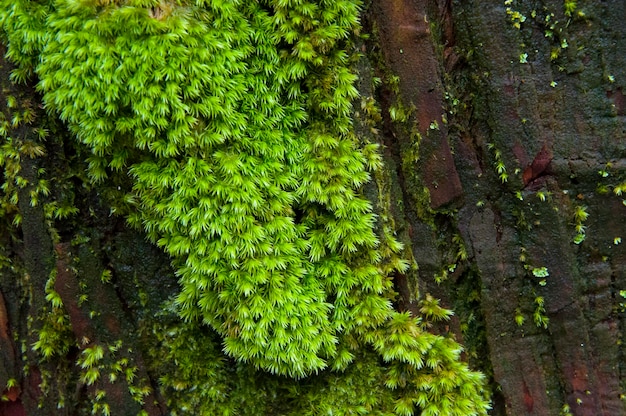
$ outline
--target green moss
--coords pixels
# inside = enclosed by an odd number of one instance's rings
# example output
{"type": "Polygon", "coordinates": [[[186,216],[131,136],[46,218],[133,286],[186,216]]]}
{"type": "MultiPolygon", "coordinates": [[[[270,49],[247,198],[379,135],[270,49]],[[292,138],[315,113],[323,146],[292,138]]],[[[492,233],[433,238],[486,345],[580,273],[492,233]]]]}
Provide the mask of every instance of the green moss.
{"type": "MultiPolygon", "coordinates": [[[[114,196],[131,223],[144,230],[173,259],[181,288],[174,302],[180,320],[165,335],[162,328],[154,331],[165,355],[177,364],[171,376],[162,377],[170,405],[182,414],[192,408],[202,413],[237,412],[240,407],[220,391],[247,391],[253,401],[249,379],[264,374],[252,372],[251,367],[281,376],[303,379],[319,372],[326,372],[320,382],[311,381],[319,393],[337,385],[361,393],[373,385],[385,391],[379,402],[360,394],[327,396],[310,392],[297,406],[279,405],[302,410],[307,403],[317,409],[351,409],[354,405],[365,413],[485,415],[488,404],[483,390],[483,375],[473,372],[460,359],[461,347],[453,341],[427,332],[428,319],[442,319],[448,316],[433,300],[423,304],[424,319],[393,311],[390,272],[407,265],[394,254],[402,249],[387,229],[382,244],[374,231],[377,219],[362,191],[378,161],[373,145],[363,145],[352,129],[352,104],[358,95],[351,66],[349,35],[358,29],[359,1],[292,2],[285,0],[176,2],[61,0],[53,3],[0,1],[0,26],[4,29],[10,57],[18,66],[15,79],[26,80],[34,72],[50,114],[56,114],[76,137],[76,146],[87,156],[87,172],[94,185],[107,189],[106,182],[123,184],[125,174],[133,179],[129,188],[114,196]],[[351,364],[359,355],[378,365],[370,370],[351,364]],[[226,381],[233,370],[255,375],[226,381]]],[[[94,384],[103,376],[97,349],[81,357],[83,383],[94,384]]],[[[276,383],[261,390],[274,392],[287,389],[285,378],[264,376],[276,383]]],[[[278,407],[275,394],[257,406],[278,407]]],[[[99,399],[92,410],[107,413],[99,399]]]]}

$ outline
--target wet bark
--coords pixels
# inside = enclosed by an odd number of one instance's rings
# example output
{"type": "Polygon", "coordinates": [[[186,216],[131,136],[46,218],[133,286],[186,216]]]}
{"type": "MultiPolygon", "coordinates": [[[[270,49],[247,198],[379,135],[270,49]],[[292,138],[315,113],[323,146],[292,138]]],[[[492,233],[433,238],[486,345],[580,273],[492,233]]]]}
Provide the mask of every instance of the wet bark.
{"type": "MultiPolygon", "coordinates": [[[[395,276],[400,308],[417,312],[419,298],[432,293],[457,314],[451,323],[434,330],[453,333],[466,347],[466,359],[489,376],[493,386],[493,415],[554,415],[570,413],[576,415],[618,415],[626,413],[623,397],[626,379],[623,349],[626,282],[626,203],[615,189],[626,180],[626,32],[626,5],[621,1],[578,2],[571,11],[562,0],[527,1],[371,0],[364,13],[364,27],[373,36],[363,44],[364,58],[359,65],[361,98],[377,101],[382,117],[371,130],[367,121],[354,123],[358,131],[382,143],[386,166],[373,185],[389,194],[389,205],[377,209],[393,218],[396,230],[417,267],[405,276],[395,276]]],[[[136,414],[141,407],[130,391],[149,385],[143,408],[151,415],[166,414],[144,351],[150,342],[148,322],[155,317],[163,301],[176,291],[176,279],[163,253],[102,206],[97,188],[89,189],[72,172],[77,156],[66,152],[61,137],[44,143],[48,153],[43,162],[25,160],[24,176],[34,184],[38,169],[47,169],[59,182],[66,181],[82,214],[52,235],[42,207],[29,204],[30,188],[20,190],[21,230],[0,234],[0,262],[12,258],[12,264],[0,270],[0,385],[7,400],[0,402],[0,414],[72,414],[73,408],[92,408],[86,403],[96,390],[106,391],[112,414],[136,414]],[[41,364],[31,353],[43,324],[47,284],[51,271],[57,272],[54,287],[63,300],[76,344],[53,362],[41,364]],[[84,350],[95,345],[115,346],[121,340],[122,348],[102,361],[103,370],[126,358],[137,371],[134,385],[101,382],[89,386],[79,380],[83,371],[73,364],[84,350]],[[42,404],[42,379],[63,393],[66,407],[57,409],[58,395],[42,404]],[[12,378],[19,386],[4,388],[12,378]]],[[[9,83],[9,65],[3,59],[0,63],[1,103],[12,93],[26,105],[37,106],[37,93],[9,83]]],[[[40,110],[40,119],[15,134],[29,138],[44,116],[40,110]]],[[[2,230],[16,230],[9,224],[0,224],[2,230]]],[[[57,183],[57,193],[68,191],[57,183]]]]}
{"type": "MultiPolygon", "coordinates": [[[[386,126],[381,142],[386,145],[387,167],[396,171],[394,184],[403,200],[397,221],[410,231],[407,237],[420,270],[411,278],[418,281],[421,295],[432,292],[457,312],[457,323],[441,330],[452,330],[467,345],[469,361],[492,376],[494,388],[494,415],[555,415],[568,412],[577,415],[616,415],[624,413],[623,329],[624,313],[620,292],[626,285],[624,267],[626,252],[619,239],[626,234],[626,206],[614,188],[624,181],[626,149],[623,89],[625,79],[624,2],[614,1],[570,3],[571,11],[563,1],[375,1],[371,5],[367,26],[378,36],[369,45],[369,58],[382,79],[400,78],[398,88],[387,83],[378,91],[386,126]],[[413,110],[407,122],[396,122],[388,115],[398,103],[413,110]],[[424,209],[423,187],[428,189],[430,209],[424,209]],[[583,225],[584,241],[573,242],[583,225]],[[541,278],[543,266],[549,275],[541,278]]],[[[404,301],[415,304],[418,295],[404,301]]]]}
{"type": "Polygon", "coordinates": [[[4,120],[13,120],[14,115],[29,111],[36,113],[33,121],[13,123],[4,147],[13,146],[19,153],[19,169],[14,177],[0,175],[6,193],[10,192],[16,179],[24,180],[25,185],[16,187],[17,207],[21,216],[19,227],[9,222],[15,216],[10,205],[2,206],[3,214],[0,225],[0,387],[3,396],[0,402],[0,415],[71,415],[103,411],[94,398],[98,393],[107,398],[110,414],[137,414],[143,409],[150,415],[161,415],[165,412],[156,393],[157,383],[148,372],[143,356],[144,346],[139,335],[146,330],[143,326],[146,316],[154,317],[176,281],[165,255],[146,241],[144,236],[124,226],[124,219],[113,216],[102,205],[98,191],[90,188],[76,176],[75,155],[68,155],[63,142],[67,134],[46,116],[37,93],[28,86],[15,84],[8,79],[13,66],[4,58],[5,51],[0,45],[0,108],[4,120]],[[44,207],[47,198],[36,190],[41,179],[49,179],[51,193],[60,201],[70,197],[81,214],[72,221],[57,221],[54,226],[44,207]],[[89,383],[82,379],[87,369],[77,364],[85,350],[98,345],[107,351],[96,365],[100,376],[97,382],[89,383]],[[44,359],[35,346],[45,332],[55,332],[56,350],[44,359]],[[64,322],[48,303],[51,288],[58,293],[69,321],[64,322]],[[26,144],[41,146],[45,154],[41,157],[30,157],[20,149],[26,144]],[[36,133],[42,127],[55,133],[43,141],[36,133]],[[113,383],[109,377],[120,366],[119,382],[113,383]],[[63,349],[63,338],[73,339],[69,349],[63,349]],[[51,325],[55,331],[45,330],[51,325]]]}

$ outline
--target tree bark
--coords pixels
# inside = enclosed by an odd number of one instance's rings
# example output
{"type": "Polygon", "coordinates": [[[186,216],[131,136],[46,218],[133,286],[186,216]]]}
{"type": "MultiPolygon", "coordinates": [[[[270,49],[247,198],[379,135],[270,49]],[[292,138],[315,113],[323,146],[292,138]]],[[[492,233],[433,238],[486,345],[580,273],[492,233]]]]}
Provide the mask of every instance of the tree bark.
{"type": "MultiPolygon", "coordinates": [[[[394,275],[399,308],[418,313],[418,301],[430,293],[457,314],[451,322],[433,328],[436,332],[453,334],[466,348],[465,354],[472,366],[488,374],[493,390],[493,415],[619,415],[625,413],[624,321],[626,309],[626,201],[626,131],[626,30],[624,1],[579,2],[556,0],[528,1],[372,0],[363,11],[363,26],[371,36],[363,45],[364,56],[358,64],[362,109],[371,101],[380,107],[382,117],[371,130],[364,114],[355,114],[355,130],[382,144],[385,167],[368,189],[376,203],[376,190],[389,193],[389,206],[378,205],[378,213],[392,218],[398,235],[416,266],[405,275],[394,275]],[[378,89],[371,89],[373,77],[382,80],[378,89]]],[[[64,414],[81,414],[94,406],[86,401],[101,389],[111,400],[111,415],[135,414],[144,408],[151,416],[168,413],[158,391],[158,360],[150,356],[150,326],[164,301],[178,288],[167,257],[105,208],[97,188],[87,188],[75,169],[84,163],[63,144],[64,131],[45,142],[46,156],[42,159],[23,159],[22,173],[31,185],[18,191],[22,227],[0,223],[0,387],[6,400],[0,402],[0,415],[61,414],[57,407],[60,397],[65,401],[64,414]],[[57,273],[53,286],[65,305],[72,334],[80,345],[41,365],[31,349],[44,325],[47,287],[51,272],[57,273]],[[28,203],[42,168],[58,181],[55,192],[71,194],[81,213],[78,220],[60,224],[59,235],[51,235],[42,206],[28,203]],[[123,361],[135,372],[126,384],[99,382],[90,386],[81,379],[85,373],[74,364],[94,344],[113,348],[100,364],[102,373],[123,361]],[[143,404],[131,392],[143,389],[143,404]]],[[[35,128],[55,123],[46,119],[36,91],[9,82],[10,66],[0,49],[0,108],[9,118],[8,96],[18,96],[20,109],[37,108],[37,121],[16,127],[13,136],[37,142],[35,128]]]]}
{"type": "Polygon", "coordinates": [[[623,331],[624,247],[620,242],[626,233],[625,206],[618,185],[624,181],[625,151],[623,86],[625,82],[624,2],[608,1],[590,3],[551,1],[396,1],[373,1],[367,23],[378,36],[368,53],[382,78],[400,77],[395,93],[387,82],[378,95],[386,116],[383,142],[387,147],[387,168],[397,170],[395,185],[403,202],[400,211],[418,267],[419,292],[434,294],[457,312],[458,323],[452,328],[468,347],[469,360],[492,376],[494,388],[494,414],[521,415],[575,414],[580,415],[613,415],[624,414],[623,331]],[[409,122],[396,124],[389,116],[391,109],[399,103],[413,110],[409,122]],[[453,236],[461,236],[468,260],[454,252],[462,249],[453,236]],[[430,209],[424,209],[422,188],[428,188],[430,209]],[[448,279],[438,285],[435,278],[447,272],[448,279]]]}

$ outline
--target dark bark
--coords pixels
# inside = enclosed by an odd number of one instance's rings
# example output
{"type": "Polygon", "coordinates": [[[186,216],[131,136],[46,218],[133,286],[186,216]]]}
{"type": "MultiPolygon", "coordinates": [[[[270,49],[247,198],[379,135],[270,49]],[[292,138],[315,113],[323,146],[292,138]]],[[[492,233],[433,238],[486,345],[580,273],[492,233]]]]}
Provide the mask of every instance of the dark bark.
{"type": "MultiPolygon", "coordinates": [[[[8,121],[15,114],[27,109],[36,109],[35,121],[18,123],[8,135],[16,146],[29,142],[42,146],[46,153],[44,157],[33,158],[21,153],[19,176],[27,181],[27,185],[17,189],[19,211],[22,219],[19,228],[8,224],[13,215],[3,216],[0,259],[3,263],[0,272],[0,383],[5,397],[0,404],[0,415],[74,415],[79,407],[91,411],[96,390],[104,390],[112,414],[138,414],[142,408],[150,415],[165,414],[155,394],[157,382],[149,376],[143,357],[143,346],[138,336],[146,315],[154,316],[175,281],[165,256],[134,231],[121,226],[123,219],[111,216],[101,205],[101,195],[96,191],[91,191],[79,178],[73,178],[74,169],[64,151],[65,132],[56,130],[55,121],[47,119],[37,93],[29,87],[12,83],[8,78],[12,67],[4,58],[4,49],[0,48],[0,68],[2,95],[0,108],[8,121]],[[72,347],[43,360],[33,347],[39,339],[44,327],[54,314],[47,301],[47,286],[54,275],[54,291],[59,293],[69,318],[69,327],[79,348],[72,347]],[[58,223],[54,229],[44,210],[45,196],[35,204],[32,197],[39,179],[50,178],[51,192],[61,201],[70,192],[80,215],[75,220],[58,223]],[[99,363],[101,380],[89,386],[79,379],[85,372],[77,364],[77,359],[85,349],[98,345],[107,347],[121,345],[115,356],[108,354],[99,363]],[[135,367],[133,381],[113,383],[108,381],[107,369],[123,358],[128,362],[122,369],[135,367]],[[133,398],[130,390],[145,386],[152,387],[143,398],[144,406],[133,398]],[[38,138],[36,130],[45,127],[56,134],[43,141],[38,138]],[[102,284],[101,277],[106,269],[112,271],[109,284],[102,284]],[[14,98],[17,104],[7,105],[8,97],[14,98]],[[139,302],[138,293],[145,295],[145,301],[139,302]]],[[[4,183],[12,182],[14,178],[2,177],[4,183]]]]}
{"type": "MultiPolygon", "coordinates": [[[[386,169],[373,185],[390,194],[389,213],[419,269],[409,274],[395,276],[399,308],[416,312],[419,297],[431,293],[457,314],[451,323],[434,330],[453,333],[465,346],[468,360],[492,379],[494,415],[559,415],[567,408],[575,415],[618,415],[626,413],[623,396],[626,382],[623,347],[625,309],[620,291],[626,289],[626,202],[613,189],[626,180],[626,100],[622,91],[626,85],[626,5],[621,1],[578,2],[574,10],[566,10],[562,0],[527,1],[375,0],[368,5],[363,26],[374,35],[364,46],[366,58],[359,65],[362,98],[376,98],[382,110],[378,140],[383,144],[386,169]],[[584,226],[584,241],[575,244],[576,226],[584,226]],[[379,90],[371,90],[371,76],[384,80],[379,90]],[[392,115],[399,109],[407,113],[406,119],[392,115]]],[[[153,387],[144,399],[150,415],[166,414],[151,370],[159,363],[148,362],[150,324],[164,300],[176,291],[176,279],[164,254],[104,207],[98,190],[85,187],[69,165],[79,159],[63,152],[62,136],[44,143],[48,152],[43,161],[23,159],[23,176],[34,185],[40,168],[47,168],[58,181],[53,192],[71,192],[82,214],[51,234],[42,206],[29,204],[31,186],[20,190],[21,229],[0,223],[0,259],[13,258],[12,266],[0,269],[0,387],[15,378],[19,386],[3,390],[8,400],[0,403],[0,414],[61,414],[55,405],[59,397],[42,395],[39,386],[44,379],[66,396],[66,415],[87,402],[97,388],[106,391],[112,415],[135,414],[141,409],[127,384],[100,382],[88,387],[79,381],[81,370],[73,364],[84,350],[95,345],[112,346],[121,339],[121,352],[104,358],[103,369],[124,357],[136,367],[138,385],[153,387]],[[55,290],[60,294],[68,314],[71,330],[81,349],[71,348],[53,362],[39,363],[31,350],[43,325],[47,283],[52,270],[56,271],[55,290]],[[110,284],[100,284],[104,270],[111,271],[110,284]]],[[[10,93],[19,97],[20,105],[38,107],[39,98],[34,91],[9,83],[10,64],[0,60],[1,104],[10,93]]],[[[22,138],[36,140],[33,130],[46,116],[39,108],[37,121],[12,133],[22,138]]],[[[357,121],[356,128],[368,135],[366,126],[357,121]]]]}
{"type": "Polygon", "coordinates": [[[458,312],[457,334],[467,345],[471,361],[494,377],[494,414],[525,415],[556,415],[568,408],[575,415],[616,415],[624,413],[623,334],[624,314],[619,291],[624,289],[624,247],[617,238],[626,234],[624,199],[611,190],[624,179],[626,147],[622,87],[624,80],[624,3],[615,1],[581,3],[567,15],[562,1],[471,2],[373,1],[369,23],[379,38],[370,45],[373,52],[380,46],[380,58],[373,55],[382,77],[400,76],[399,90],[382,89],[380,96],[384,114],[398,102],[414,109],[409,122],[397,124],[387,118],[384,141],[389,156],[387,167],[398,169],[395,186],[402,189],[404,226],[411,231],[410,242],[419,267],[419,291],[433,293],[458,312]],[[575,245],[576,207],[586,207],[585,241],[575,245]],[[469,260],[455,262],[453,235],[462,235],[469,260]],[[544,299],[547,328],[532,321],[538,298],[544,299]],[[451,263],[457,263],[447,281],[439,285],[434,280],[451,263]],[[431,210],[423,210],[422,187],[429,188],[431,210]],[[550,275],[543,280],[531,272],[545,266],[550,275]],[[499,177],[498,162],[506,167],[506,182],[499,177]],[[516,323],[516,316],[525,318],[523,324],[516,323]]]}

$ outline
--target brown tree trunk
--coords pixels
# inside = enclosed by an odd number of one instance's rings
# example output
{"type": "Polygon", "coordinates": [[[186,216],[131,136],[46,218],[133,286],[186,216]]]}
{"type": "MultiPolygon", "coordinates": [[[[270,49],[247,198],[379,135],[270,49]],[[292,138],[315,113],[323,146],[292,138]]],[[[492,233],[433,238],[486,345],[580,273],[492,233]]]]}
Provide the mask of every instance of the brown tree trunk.
{"type": "MultiPolygon", "coordinates": [[[[376,101],[382,110],[377,132],[356,121],[357,130],[383,143],[386,167],[371,187],[385,188],[390,196],[389,213],[416,266],[408,275],[395,276],[400,308],[417,312],[417,299],[431,293],[457,314],[453,321],[434,330],[453,333],[466,347],[466,359],[489,376],[493,386],[493,415],[625,415],[623,347],[626,291],[626,203],[626,161],[626,25],[626,5],[623,1],[517,0],[372,0],[364,11],[363,25],[373,35],[364,44],[365,57],[359,65],[362,107],[376,101]],[[370,88],[372,76],[383,80],[377,91],[370,88]]],[[[0,402],[0,415],[81,414],[94,408],[87,398],[104,390],[113,415],[136,414],[143,408],[151,415],[166,414],[153,369],[159,366],[142,353],[151,342],[149,325],[166,299],[176,291],[176,279],[164,254],[100,205],[99,190],[82,186],[76,167],[83,159],[64,148],[62,131],[42,144],[48,152],[44,159],[22,159],[23,176],[31,185],[19,191],[22,228],[0,223],[0,263],[0,388],[6,400],[0,402]],[[54,290],[62,297],[76,344],[43,364],[32,354],[45,320],[46,283],[55,272],[54,290]],[[55,190],[70,193],[82,213],[69,227],[52,236],[42,206],[27,203],[41,169],[60,183],[55,190]],[[112,347],[101,363],[102,381],[92,385],[81,381],[84,371],[74,364],[84,351],[97,344],[112,347]],[[106,382],[106,371],[121,362],[136,375],[125,384],[106,382]],[[132,391],[145,390],[142,406],[132,391]]],[[[38,120],[15,128],[12,136],[38,143],[35,127],[55,122],[46,120],[35,91],[9,83],[10,66],[3,57],[0,61],[0,109],[8,118],[14,110],[5,104],[8,96],[17,96],[19,109],[36,108],[38,120]]]]}
{"type": "MultiPolygon", "coordinates": [[[[0,218],[0,385],[3,397],[0,403],[0,415],[74,415],[79,407],[89,412],[103,412],[93,397],[100,391],[107,399],[110,415],[138,414],[143,408],[150,416],[164,414],[156,394],[156,383],[149,375],[144,361],[139,334],[143,317],[155,315],[175,284],[175,278],[163,253],[148,243],[144,237],[124,227],[124,219],[112,216],[102,207],[98,192],[85,186],[74,186],[73,155],[65,154],[63,141],[67,133],[58,129],[55,121],[47,118],[38,95],[32,88],[10,82],[9,76],[13,67],[5,58],[5,49],[0,44],[0,109],[4,120],[11,120],[16,115],[31,111],[36,114],[33,121],[13,123],[4,146],[19,150],[17,176],[27,181],[25,187],[16,187],[21,224],[17,226],[9,224],[10,214],[0,218]],[[59,201],[69,197],[61,193],[68,192],[81,213],[77,222],[60,221],[54,229],[41,201],[35,202],[33,195],[45,198],[35,190],[41,179],[48,179],[59,201]],[[96,367],[100,374],[98,383],[88,383],[82,379],[87,370],[77,365],[85,350],[96,345],[117,350],[105,354],[96,367]],[[35,347],[45,333],[52,334],[57,348],[62,346],[64,337],[76,340],[68,349],[55,350],[47,357],[35,347]],[[57,313],[48,301],[51,288],[58,293],[63,303],[63,312],[57,313]],[[117,374],[123,381],[126,369],[133,375],[120,383],[109,382],[109,376],[118,366],[121,374],[117,374]],[[40,146],[45,154],[32,158],[23,147],[40,146]],[[37,132],[42,128],[53,130],[55,134],[42,141],[37,132]],[[102,284],[104,270],[110,271],[110,284],[102,284]],[[69,321],[59,319],[66,313],[69,321]],[[146,298],[145,303],[139,300],[140,294],[146,298]],[[139,403],[140,394],[144,404],[139,403]]],[[[0,176],[4,191],[9,195],[14,185],[15,177],[0,176]]]]}
{"type": "MultiPolygon", "coordinates": [[[[374,0],[366,23],[378,38],[369,44],[369,58],[386,84],[378,93],[385,117],[384,137],[388,169],[394,170],[396,196],[403,199],[396,213],[405,228],[419,269],[416,276],[421,294],[432,293],[457,312],[457,323],[451,327],[467,346],[470,360],[493,377],[495,415],[619,415],[625,413],[623,350],[624,301],[626,248],[620,242],[626,234],[626,203],[618,190],[626,175],[625,99],[622,90],[626,80],[625,4],[621,1],[584,2],[552,1],[466,1],[374,0]],[[411,110],[408,122],[394,122],[390,114],[400,105],[411,110]],[[425,204],[423,188],[428,188],[429,204],[425,204]]],[[[399,286],[400,294],[410,292],[399,286]]],[[[409,305],[417,296],[405,300],[409,305]]]]}

